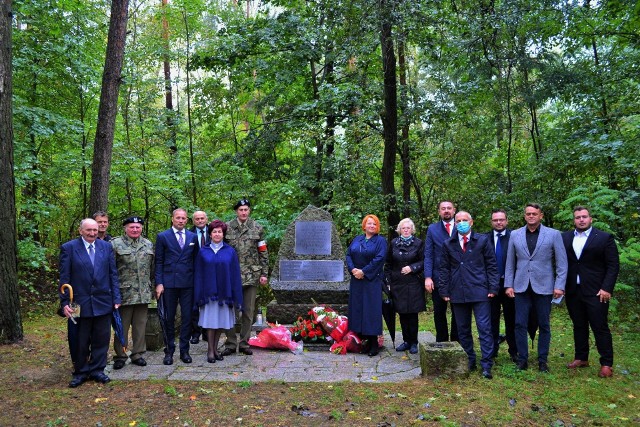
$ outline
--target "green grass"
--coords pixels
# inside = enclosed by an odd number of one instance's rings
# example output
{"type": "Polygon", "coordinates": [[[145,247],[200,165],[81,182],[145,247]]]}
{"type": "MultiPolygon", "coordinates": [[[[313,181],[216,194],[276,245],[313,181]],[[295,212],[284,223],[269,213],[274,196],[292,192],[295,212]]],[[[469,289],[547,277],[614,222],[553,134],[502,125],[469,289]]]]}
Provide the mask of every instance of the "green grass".
{"type": "MultiPolygon", "coordinates": [[[[66,333],[63,321],[53,317],[31,316],[25,322],[25,342],[0,348],[0,425],[25,426],[37,425],[56,426],[96,425],[109,426],[174,426],[247,425],[251,426],[330,425],[368,426],[373,425],[483,425],[612,426],[640,424],[639,394],[640,375],[640,335],[637,325],[625,325],[624,329],[613,323],[615,359],[613,379],[597,378],[597,352],[592,349],[591,367],[569,372],[564,365],[573,359],[571,324],[564,308],[553,310],[550,374],[541,374],[535,368],[520,373],[509,360],[505,351],[501,351],[491,382],[473,374],[466,378],[418,378],[400,383],[302,383],[288,384],[278,380],[263,383],[241,382],[197,382],[158,380],[136,381],[113,381],[105,386],[87,384],[78,389],[68,389],[68,353],[64,339],[66,333]]],[[[422,328],[432,331],[431,318],[426,312],[420,316],[422,328]]],[[[530,355],[535,359],[535,348],[530,355]]]]}

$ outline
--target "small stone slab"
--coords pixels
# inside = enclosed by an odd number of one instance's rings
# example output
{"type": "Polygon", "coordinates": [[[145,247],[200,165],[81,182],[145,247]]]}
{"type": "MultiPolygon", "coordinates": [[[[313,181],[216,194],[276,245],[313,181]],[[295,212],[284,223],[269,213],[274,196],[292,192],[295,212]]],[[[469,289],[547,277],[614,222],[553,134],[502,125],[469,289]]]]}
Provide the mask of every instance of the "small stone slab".
{"type": "Polygon", "coordinates": [[[468,375],[468,357],[458,342],[421,342],[419,346],[421,372],[422,376],[464,376],[468,375]]]}

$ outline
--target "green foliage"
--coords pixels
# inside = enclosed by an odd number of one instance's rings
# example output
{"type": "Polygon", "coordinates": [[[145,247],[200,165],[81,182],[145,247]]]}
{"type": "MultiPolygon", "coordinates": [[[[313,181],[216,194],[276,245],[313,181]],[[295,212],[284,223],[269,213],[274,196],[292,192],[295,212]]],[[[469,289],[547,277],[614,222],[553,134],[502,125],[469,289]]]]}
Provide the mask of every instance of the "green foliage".
{"type": "MultiPolygon", "coordinates": [[[[176,205],[206,210],[210,218],[232,219],[231,205],[240,197],[250,197],[255,207],[252,214],[266,227],[272,264],[287,226],[309,203],[330,210],[344,245],[360,232],[361,217],[374,212],[384,222],[390,209],[407,207],[421,234],[436,217],[436,203],[446,197],[473,214],[479,231],[488,230],[490,209],[504,206],[514,228],[522,224],[522,205],[532,201],[543,204],[546,224],[563,230],[572,227],[571,208],[578,203],[590,207],[596,226],[613,233],[619,241],[622,265],[620,298],[626,286],[637,290],[637,256],[640,155],[637,150],[640,128],[637,64],[640,60],[637,7],[628,2],[568,3],[518,0],[507,2],[384,2],[393,7],[391,14],[369,1],[328,1],[271,0],[249,5],[231,2],[177,0],[163,7],[147,2],[132,3],[118,112],[109,193],[112,234],[120,234],[119,220],[134,213],[146,217],[145,234],[151,237],[169,226],[169,214],[176,205]],[[406,183],[398,155],[395,189],[408,188],[408,199],[388,208],[381,190],[384,104],[380,20],[391,23],[396,58],[403,45],[405,83],[398,88],[399,147],[406,142],[410,180],[406,183]],[[174,110],[165,109],[166,84],[170,84],[174,110]],[[164,82],[163,64],[168,59],[172,81],[164,82]],[[163,39],[163,18],[170,29],[163,39]]],[[[108,23],[108,2],[61,1],[52,4],[14,0],[13,63],[15,161],[22,278],[29,277],[30,268],[41,268],[62,242],[76,235],[79,220],[87,215],[92,147],[108,23]]],[[[266,304],[270,291],[261,290],[266,304]]]]}

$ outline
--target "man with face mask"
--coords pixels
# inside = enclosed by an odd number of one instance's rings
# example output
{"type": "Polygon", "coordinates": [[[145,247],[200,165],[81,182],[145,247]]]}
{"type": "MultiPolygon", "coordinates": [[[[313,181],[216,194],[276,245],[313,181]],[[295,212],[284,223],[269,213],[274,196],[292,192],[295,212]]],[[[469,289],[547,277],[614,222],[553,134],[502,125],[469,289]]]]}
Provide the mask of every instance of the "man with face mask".
{"type": "Polygon", "coordinates": [[[479,337],[482,357],[480,363],[482,367],[482,376],[487,379],[492,379],[492,373],[494,345],[491,326],[491,300],[499,291],[499,278],[493,244],[486,234],[478,234],[472,231],[473,220],[469,212],[461,211],[455,215],[456,228],[458,233],[443,243],[442,256],[439,269],[438,291],[443,300],[451,303],[456,318],[459,342],[468,356],[468,366],[470,371],[477,370],[476,355],[473,346],[471,314],[474,314],[479,337]]]}

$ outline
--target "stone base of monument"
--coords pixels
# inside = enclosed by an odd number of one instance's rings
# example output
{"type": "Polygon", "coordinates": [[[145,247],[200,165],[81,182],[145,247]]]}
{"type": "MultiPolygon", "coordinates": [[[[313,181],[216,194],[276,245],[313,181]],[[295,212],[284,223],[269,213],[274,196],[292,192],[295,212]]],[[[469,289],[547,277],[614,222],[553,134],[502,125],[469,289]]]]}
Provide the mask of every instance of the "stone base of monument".
{"type": "Polygon", "coordinates": [[[464,376],[468,375],[468,357],[458,342],[427,342],[420,343],[419,347],[421,371],[422,376],[464,376]]]}
{"type": "Polygon", "coordinates": [[[331,308],[339,314],[344,315],[348,314],[348,304],[315,304],[311,303],[307,304],[279,304],[275,301],[272,301],[267,307],[269,322],[283,324],[287,325],[292,324],[301,316],[306,318],[310,310],[318,305],[325,305],[331,308]]]}

